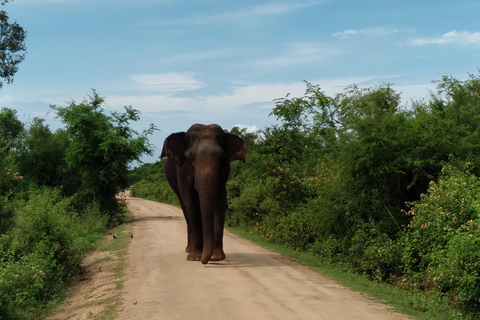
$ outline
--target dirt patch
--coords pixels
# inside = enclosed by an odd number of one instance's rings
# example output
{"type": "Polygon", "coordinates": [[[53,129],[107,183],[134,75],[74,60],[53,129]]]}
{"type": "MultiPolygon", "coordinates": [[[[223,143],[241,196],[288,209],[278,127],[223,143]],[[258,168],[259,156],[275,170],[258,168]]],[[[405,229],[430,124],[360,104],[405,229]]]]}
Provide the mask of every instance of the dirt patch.
{"type": "Polygon", "coordinates": [[[125,261],[126,245],[123,246],[112,242],[117,242],[128,241],[129,236],[128,231],[124,230],[116,234],[116,239],[111,235],[107,236],[102,243],[99,249],[87,255],[82,265],[82,272],[78,278],[68,291],[69,298],[63,301],[58,307],[55,314],[46,319],[51,320],[115,319],[121,304],[121,297],[124,279],[123,269],[125,261]],[[110,250],[113,246],[117,250],[110,250]]]}

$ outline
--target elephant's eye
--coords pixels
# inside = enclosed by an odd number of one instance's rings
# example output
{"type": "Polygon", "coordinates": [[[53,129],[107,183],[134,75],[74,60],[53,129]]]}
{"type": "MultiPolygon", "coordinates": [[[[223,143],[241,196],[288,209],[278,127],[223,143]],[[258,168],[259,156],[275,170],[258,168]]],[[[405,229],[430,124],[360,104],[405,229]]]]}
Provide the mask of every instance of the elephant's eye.
{"type": "Polygon", "coordinates": [[[193,160],[193,156],[191,151],[187,151],[185,154],[186,159],[190,161],[193,160]]]}

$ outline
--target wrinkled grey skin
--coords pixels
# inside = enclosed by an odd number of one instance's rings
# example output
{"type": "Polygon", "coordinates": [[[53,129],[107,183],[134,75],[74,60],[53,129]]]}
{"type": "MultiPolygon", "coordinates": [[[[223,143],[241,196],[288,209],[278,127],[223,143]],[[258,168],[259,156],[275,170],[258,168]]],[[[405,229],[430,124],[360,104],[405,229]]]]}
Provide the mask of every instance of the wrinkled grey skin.
{"type": "Polygon", "coordinates": [[[237,136],[225,133],[221,127],[215,124],[209,125],[193,124],[187,132],[174,133],[167,137],[164,143],[161,157],[167,157],[165,164],[165,175],[170,185],[178,197],[187,223],[188,237],[186,252],[188,252],[187,260],[194,261],[200,260],[204,265],[211,261],[218,261],[226,259],[223,249],[223,235],[225,215],[227,204],[226,184],[230,170],[230,162],[236,160],[245,161],[245,149],[243,140],[237,136]]]}

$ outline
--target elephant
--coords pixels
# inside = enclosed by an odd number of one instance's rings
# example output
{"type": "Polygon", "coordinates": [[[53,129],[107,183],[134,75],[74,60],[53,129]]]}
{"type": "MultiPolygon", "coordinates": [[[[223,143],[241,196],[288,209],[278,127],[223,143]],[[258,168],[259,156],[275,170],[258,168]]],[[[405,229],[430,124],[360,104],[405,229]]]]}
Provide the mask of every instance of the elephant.
{"type": "Polygon", "coordinates": [[[226,258],[223,248],[223,240],[225,213],[227,206],[227,199],[226,184],[230,171],[230,163],[235,160],[245,161],[245,150],[244,141],[238,136],[227,133],[218,125],[214,124],[208,125],[194,124],[185,132],[172,133],[165,140],[160,158],[166,157],[164,168],[166,179],[178,198],[186,221],[188,237],[186,250],[187,254],[187,260],[192,261],[200,260],[202,264],[206,264],[210,261],[220,261],[226,258]]]}

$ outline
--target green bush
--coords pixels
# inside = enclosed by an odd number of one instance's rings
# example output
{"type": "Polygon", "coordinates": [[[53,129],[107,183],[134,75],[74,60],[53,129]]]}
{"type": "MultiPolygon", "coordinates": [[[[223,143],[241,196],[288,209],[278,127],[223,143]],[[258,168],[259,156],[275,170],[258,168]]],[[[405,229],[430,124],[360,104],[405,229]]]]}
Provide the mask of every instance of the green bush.
{"type": "Polygon", "coordinates": [[[52,189],[42,189],[30,191],[28,200],[18,200],[11,229],[0,237],[0,303],[0,316],[9,319],[31,319],[41,306],[48,302],[63,286],[65,281],[78,272],[78,268],[86,254],[104,234],[108,217],[100,214],[98,205],[91,205],[80,215],[72,210],[71,199],[61,197],[60,191],[52,189]]]}
{"type": "Polygon", "coordinates": [[[232,199],[229,203],[229,210],[227,213],[227,224],[231,226],[241,226],[258,225],[262,220],[265,215],[272,211],[277,214],[281,208],[277,201],[271,197],[271,192],[260,183],[252,183],[247,185],[246,185],[242,191],[240,196],[232,199]]]}
{"type": "Polygon", "coordinates": [[[0,112],[0,319],[37,319],[42,308],[53,300],[66,281],[78,273],[80,264],[86,254],[104,234],[107,224],[122,222],[125,210],[117,205],[116,193],[128,187],[128,164],[145,153],[150,154],[152,149],[147,138],[156,128],[152,125],[140,134],[128,126],[133,121],[139,120],[139,112],[131,107],[125,107],[125,113],[114,112],[106,116],[101,107],[104,101],[94,90],[91,98],[78,104],[72,101],[66,108],[55,108],[58,116],[65,124],[65,128],[52,133],[42,119],[34,118],[30,126],[25,126],[16,118],[16,111],[3,108],[0,112]]]}
{"type": "Polygon", "coordinates": [[[459,168],[450,164],[443,167],[440,179],[436,182],[432,181],[428,190],[419,201],[412,203],[412,209],[405,213],[412,219],[401,240],[404,247],[402,258],[406,274],[416,281],[416,285],[428,288],[445,296],[452,305],[460,307],[465,312],[476,312],[480,311],[480,195],[480,180],[471,173],[468,165],[459,168]]]}
{"type": "Polygon", "coordinates": [[[390,277],[397,275],[401,266],[401,249],[395,241],[391,239],[384,233],[380,232],[372,220],[370,223],[357,226],[357,230],[351,241],[347,263],[350,268],[362,274],[366,274],[376,280],[381,281],[391,280],[390,277]]]}
{"type": "Polygon", "coordinates": [[[342,259],[343,254],[344,250],[340,240],[332,235],[322,241],[316,240],[311,247],[310,250],[313,254],[320,256],[323,260],[329,263],[339,263],[342,259]]]}
{"type": "Polygon", "coordinates": [[[134,184],[131,188],[131,194],[132,196],[161,202],[175,205],[179,205],[178,197],[176,195],[169,185],[167,181],[163,178],[162,180],[154,181],[145,180],[141,180],[134,184]]]}
{"type": "MultiPolygon", "coordinates": [[[[55,262],[52,256],[52,252],[45,248],[45,243],[40,243],[34,252],[22,255],[16,259],[12,251],[8,254],[4,250],[3,257],[0,261],[0,317],[7,319],[31,319],[36,307],[43,302],[46,297],[45,290],[48,275],[52,275],[55,270],[55,262]]],[[[4,235],[0,238],[1,246],[4,247],[7,240],[4,235]]]]}
{"type": "Polygon", "coordinates": [[[317,238],[318,230],[318,213],[308,209],[308,207],[301,206],[296,210],[292,212],[280,220],[278,229],[276,233],[284,237],[284,242],[292,248],[300,250],[309,250],[317,238]]]}

